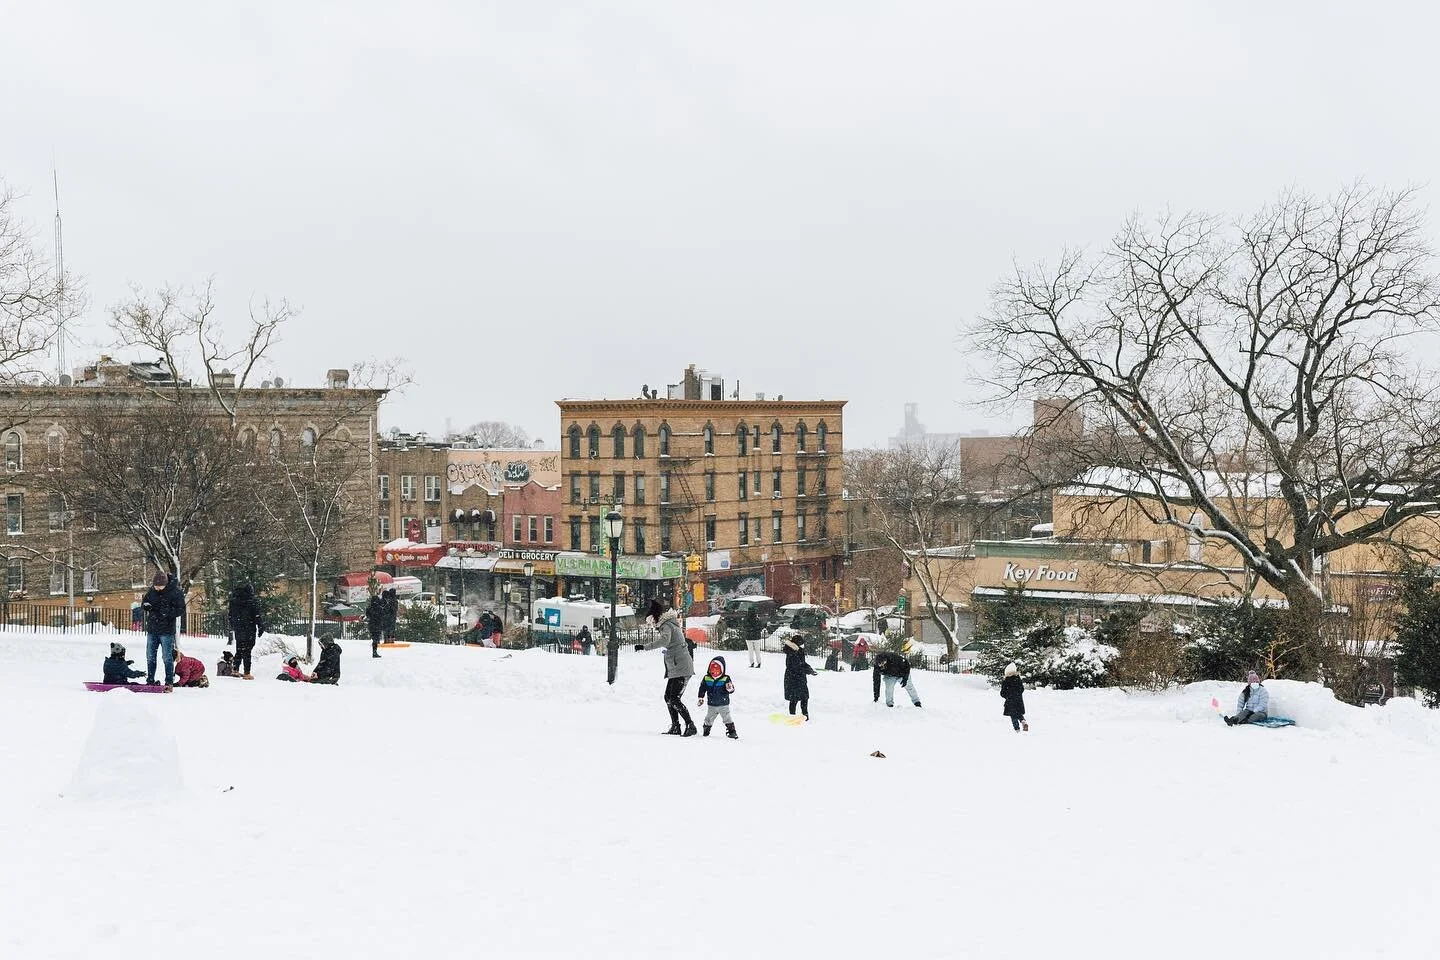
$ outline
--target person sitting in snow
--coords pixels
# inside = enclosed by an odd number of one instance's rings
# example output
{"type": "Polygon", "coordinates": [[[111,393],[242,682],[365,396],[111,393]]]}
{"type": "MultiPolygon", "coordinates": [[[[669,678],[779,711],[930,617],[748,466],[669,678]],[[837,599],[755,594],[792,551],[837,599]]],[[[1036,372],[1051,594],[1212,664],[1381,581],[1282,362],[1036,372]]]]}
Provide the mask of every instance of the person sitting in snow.
{"type": "Polygon", "coordinates": [[[839,646],[832,646],[824,664],[825,671],[840,671],[840,656],[841,652],[839,646]]]}
{"type": "Polygon", "coordinates": [[[204,688],[209,686],[203,662],[196,658],[185,655],[176,647],[174,651],[175,665],[175,686],[185,687],[204,688]]]}
{"type": "Polygon", "coordinates": [[[697,707],[708,703],[707,712],[703,722],[702,730],[703,736],[709,736],[717,713],[724,723],[727,737],[733,739],[739,739],[730,709],[730,697],[734,690],[733,682],[726,672],[726,664],[723,656],[717,656],[710,661],[706,675],[700,682],[700,697],[697,707]]]}
{"type": "Polygon", "coordinates": [[[337,685],[340,677],[340,656],[342,649],[334,639],[321,637],[320,641],[321,647],[321,655],[311,679],[314,683],[337,685]]]}
{"type": "Polygon", "coordinates": [[[281,673],[276,676],[278,680],[293,682],[310,682],[311,678],[299,667],[299,657],[292,656],[285,661],[281,673]]]}
{"type": "Polygon", "coordinates": [[[121,643],[110,643],[110,656],[104,659],[102,669],[102,682],[106,684],[116,684],[120,685],[129,684],[131,680],[140,678],[144,676],[143,671],[131,669],[132,660],[125,659],[126,649],[121,643]]]}
{"type": "Polygon", "coordinates": [[[875,659],[872,673],[874,701],[878,703],[882,677],[885,684],[885,694],[887,707],[894,707],[893,692],[897,681],[907,692],[914,706],[922,707],[911,673],[911,667],[907,659],[901,654],[887,651],[878,655],[875,659]]]}
{"type": "Polygon", "coordinates": [[[1268,691],[1264,686],[1258,673],[1252,670],[1247,677],[1247,683],[1238,696],[1235,716],[1224,717],[1227,725],[1237,725],[1265,721],[1268,717],[1269,696],[1268,691]]]}
{"type": "Polygon", "coordinates": [[[240,675],[236,672],[236,662],[230,651],[222,651],[220,662],[217,663],[217,676],[224,677],[235,677],[240,675]]]}
{"type": "Polygon", "coordinates": [[[1029,731],[1029,725],[1025,718],[1025,710],[1023,697],[1024,683],[1020,677],[1017,665],[1012,661],[1004,668],[1004,675],[1000,687],[1000,693],[1004,702],[1003,715],[1010,718],[1014,732],[1029,731]]]}

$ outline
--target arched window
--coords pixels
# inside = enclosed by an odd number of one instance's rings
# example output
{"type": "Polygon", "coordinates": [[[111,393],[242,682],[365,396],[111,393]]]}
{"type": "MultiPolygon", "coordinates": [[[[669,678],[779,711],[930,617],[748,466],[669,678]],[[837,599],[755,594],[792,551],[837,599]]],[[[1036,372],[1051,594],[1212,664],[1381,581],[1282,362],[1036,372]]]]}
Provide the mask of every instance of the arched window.
{"type": "Polygon", "coordinates": [[[246,428],[241,431],[239,439],[240,446],[243,451],[249,453],[254,451],[256,440],[256,435],[254,430],[250,428],[246,428]]]}
{"type": "Polygon", "coordinates": [[[751,448],[754,453],[759,453],[761,449],[761,428],[759,424],[753,426],[752,439],[752,443],[751,448]]]}
{"type": "Polygon", "coordinates": [[[807,429],[804,423],[801,422],[797,424],[795,431],[795,440],[797,452],[806,452],[807,429]]]}
{"type": "Polygon", "coordinates": [[[581,456],[581,428],[577,425],[572,425],[569,429],[568,434],[569,458],[578,460],[581,456]]]}
{"type": "Polygon", "coordinates": [[[823,421],[818,424],[816,429],[817,443],[817,448],[819,452],[825,452],[827,440],[827,427],[823,421]]]}
{"type": "Polygon", "coordinates": [[[625,455],[625,446],[626,432],[624,427],[617,423],[612,430],[613,452],[613,457],[617,459],[622,459],[625,455]]]}
{"type": "Polygon", "coordinates": [[[300,445],[303,450],[311,450],[315,447],[317,440],[317,433],[315,429],[311,427],[306,427],[302,432],[300,439],[300,445]]]}
{"type": "Polygon", "coordinates": [[[670,456],[670,447],[671,431],[667,424],[662,424],[659,428],[659,456],[664,457],[670,456]]]}
{"type": "Polygon", "coordinates": [[[632,430],[632,441],[633,453],[636,458],[644,458],[646,455],[645,445],[646,437],[646,432],[643,426],[637,423],[632,430]]]}
{"type": "Polygon", "coordinates": [[[706,455],[714,455],[714,431],[713,426],[707,423],[703,429],[704,451],[706,455]]]}
{"type": "Polygon", "coordinates": [[[272,457],[278,456],[283,448],[283,433],[279,427],[275,427],[270,431],[269,438],[269,452],[272,457]]]}
{"type": "Polygon", "coordinates": [[[23,469],[23,447],[21,435],[13,430],[5,434],[3,444],[6,469],[12,471],[18,471],[23,469]]]}
{"type": "Polygon", "coordinates": [[[65,436],[62,430],[58,427],[53,427],[46,433],[46,454],[50,466],[55,467],[62,465],[65,436]]]}
{"type": "Polygon", "coordinates": [[[592,424],[587,431],[587,452],[590,458],[594,459],[600,457],[600,431],[597,425],[592,424]]]}
{"type": "Polygon", "coordinates": [[[773,424],[771,430],[772,452],[777,453],[781,452],[781,445],[782,429],[778,422],[773,424]]]}
{"type": "Polygon", "coordinates": [[[747,455],[748,441],[748,427],[742,423],[738,426],[736,431],[737,443],[737,451],[739,456],[743,457],[747,455]]]}

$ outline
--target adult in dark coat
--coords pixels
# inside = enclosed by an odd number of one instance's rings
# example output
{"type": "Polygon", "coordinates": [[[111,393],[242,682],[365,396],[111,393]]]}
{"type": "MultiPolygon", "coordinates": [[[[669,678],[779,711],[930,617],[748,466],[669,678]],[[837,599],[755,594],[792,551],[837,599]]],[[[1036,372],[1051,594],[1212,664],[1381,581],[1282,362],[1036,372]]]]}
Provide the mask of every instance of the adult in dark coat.
{"type": "Polygon", "coordinates": [[[388,601],[383,593],[376,593],[368,601],[365,612],[366,627],[372,643],[372,658],[379,658],[378,645],[384,638],[385,627],[388,617],[388,601]]]}
{"type": "Polygon", "coordinates": [[[260,615],[258,599],[250,584],[242,582],[233,587],[228,606],[228,620],[235,644],[234,673],[247,679],[251,673],[251,661],[252,651],[258,636],[265,631],[260,615]]]}
{"type": "Polygon", "coordinates": [[[141,599],[141,608],[145,613],[145,626],[147,634],[147,684],[155,684],[157,665],[157,652],[162,653],[166,689],[174,686],[174,652],[178,621],[184,618],[186,610],[185,598],[177,583],[164,571],[158,571],[153,578],[152,586],[141,599]]]}
{"type": "Polygon", "coordinates": [[[918,691],[911,675],[911,665],[903,655],[887,651],[876,656],[872,672],[874,701],[878,702],[882,678],[885,684],[886,703],[889,708],[894,706],[894,688],[897,682],[906,690],[914,706],[921,707],[918,691]]]}
{"type": "Polygon", "coordinates": [[[384,636],[387,641],[394,642],[397,637],[397,627],[399,611],[398,595],[395,587],[390,587],[384,593],[386,602],[385,607],[384,636]]]}
{"type": "Polygon", "coordinates": [[[583,625],[578,635],[583,655],[591,655],[594,645],[594,641],[590,631],[588,625],[583,625]]]}
{"type": "Polygon", "coordinates": [[[1029,731],[1028,723],[1025,719],[1025,710],[1023,698],[1024,685],[1019,675],[1017,665],[1012,662],[1006,666],[1000,689],[1000,693],[1004,701],[1003,715],[1009,717],[1016,732],[1029,731]]]}
{"type": "Polygon", "coordinates": [[[785,657],[785,668],[783,680],[785,698],[788,702],[790,715],[794,715],[798,704],[804,718],[808,721],[808,676],[817,675],[806,659],[802,638],[799,634],[785,637],[782,646],[785,657]]]}
{"type": "Polygon", "coordinates": [[[321,638],[321,655],[312,676],[312,682],[333,685],[337,685],[340,677],[340,657],[342,649],[335,640],[328,638],[321,638]]]}

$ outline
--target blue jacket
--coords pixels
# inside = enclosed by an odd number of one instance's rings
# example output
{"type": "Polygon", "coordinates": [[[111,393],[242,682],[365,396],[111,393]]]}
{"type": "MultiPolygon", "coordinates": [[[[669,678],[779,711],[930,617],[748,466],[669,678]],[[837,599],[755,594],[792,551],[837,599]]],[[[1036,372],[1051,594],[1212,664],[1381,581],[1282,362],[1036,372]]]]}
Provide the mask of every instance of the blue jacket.
{"type": "Polygon", "coordinates": [[[103,683],[110,684],[127,684],[132,679],[143,677],[145,673],[130,668],[130,661],[118,656],[111,656],[104,659],[103,664],[103,683]]]}
{"type": "Polygon", "coordinates": [[[1268,713],[1269,694],[1267,689],[1260,682],[1243,688],[1237,700],[1236,711],[1249,710],[1254,713],[1268,713]],[[1247,699],[1247,690],[1249,694],[1247,699]]]}
{"type": "Polygon", "coordinates": [[[708,706],[727,706],[730,702],[730,696],[734,691],[733,682],[725,671],[726,665],[724,658],[718,656],[712,659],[711,664],[719,664],[721,671],[720,677],[713,677],[707,672],[700,682],[700,694],[702,700],[708,700],[708,706]]]}

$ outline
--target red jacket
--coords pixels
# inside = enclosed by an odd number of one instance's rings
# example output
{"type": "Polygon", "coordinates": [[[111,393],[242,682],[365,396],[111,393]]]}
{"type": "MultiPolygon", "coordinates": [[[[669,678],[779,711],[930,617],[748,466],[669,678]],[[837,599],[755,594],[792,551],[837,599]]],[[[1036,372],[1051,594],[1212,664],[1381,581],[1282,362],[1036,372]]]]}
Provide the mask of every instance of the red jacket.
{"type": "Polygon", "coordinates": [[[205,668],[203,662],[196,658],[182,655],[175,664],[175,673],[177,682],[183,686],[205,675],[205,668]]]}
{"type": "Polygon", "coordinates": [[[287,663],[283,667],[283,672],[289,676],[293,680],[299,682],[308,682],[311,678],[304,673],[298,666],[292,666],[287,663]]]}

